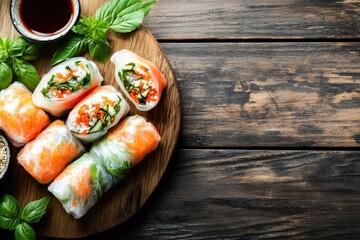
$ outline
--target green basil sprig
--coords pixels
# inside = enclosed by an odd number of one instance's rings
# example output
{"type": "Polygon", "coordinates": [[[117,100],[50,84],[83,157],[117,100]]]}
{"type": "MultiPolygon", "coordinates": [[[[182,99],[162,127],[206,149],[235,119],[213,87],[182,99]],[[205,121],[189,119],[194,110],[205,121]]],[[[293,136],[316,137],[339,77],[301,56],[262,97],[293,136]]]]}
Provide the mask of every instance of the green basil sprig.
{"type": "Polygon", "coordinates": [[[0,89],[7,88],[14,79],[22,83],[31,91],[35,89],[40,80],[40,78],[35,67],[27,62],[34,60],[38,58],[40,53],[40,46],[37,44],[29,42],[23,38],[19,38],[14,40],[8,38],[4,38],[0,37],[0,89]]]}
{"type": "Polygon", "coordinates": [[[50,199],[49,195],[41,199],[30,202],[21,210],[18,201],[12,196],[7,194],[3,194],[0,198],[0,227],[4,229],[11,230],[15,230],[14,234],[16,240],[36,240],[35,232],[29,223],[35,223],[39,221],[46,212],[47,207],[50,199]]]}
{"type": "Polygon", "coordinates": [[[82,16],[78,23],[72,28],[72,35],[69,36],[66,43],[55,52],[51,61],[52,64],[56,64],[75,56],[80,56],[89,50],[91,57],[100,62],[104,63],[109,59],[112,51],[112,48],[106,37],[107,33],[110,29],[116,32],[123,33],[130,32],[138,28],[150,11],[156,2],[156,0],[152,0],[145,2],[141,0],[110,0],[97,10],[94,16],[90,17],[82,16]]]}

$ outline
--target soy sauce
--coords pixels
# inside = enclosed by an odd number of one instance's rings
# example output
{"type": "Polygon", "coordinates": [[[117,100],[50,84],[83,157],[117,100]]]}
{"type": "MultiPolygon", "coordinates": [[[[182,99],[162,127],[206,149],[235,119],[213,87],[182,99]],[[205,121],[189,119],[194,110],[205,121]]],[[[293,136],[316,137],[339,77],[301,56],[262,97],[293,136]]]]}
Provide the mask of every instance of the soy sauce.
{"type": "Polygon", "coordinates": [[[71,0],[22,0],[19,7],[20,19],[27,29],[35,34],[40,35],[51,35],[55,34],[59,32],[65,27],[69,24],[73,16],[74,9],[71,0]]]}

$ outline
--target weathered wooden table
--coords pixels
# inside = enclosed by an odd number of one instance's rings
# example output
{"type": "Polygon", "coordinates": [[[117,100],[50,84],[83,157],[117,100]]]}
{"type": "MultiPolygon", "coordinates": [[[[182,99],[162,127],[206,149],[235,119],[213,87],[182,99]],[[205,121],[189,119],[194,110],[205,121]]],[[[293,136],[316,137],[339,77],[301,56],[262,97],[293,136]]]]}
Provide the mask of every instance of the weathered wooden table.
{"type": "Polygon", "coordinates": [[[90,240],[101,239],[300,239],[360,239],[360,42],[360,0],[268,0],[264,1],[252,0],[158,0],[157,4],[144,23],[160,43],[173,67],[180,86],[183,118],[182,131],[177,150],[157,189],[139,212],[127,222],[108,231],[86,238],[90,240]]]}

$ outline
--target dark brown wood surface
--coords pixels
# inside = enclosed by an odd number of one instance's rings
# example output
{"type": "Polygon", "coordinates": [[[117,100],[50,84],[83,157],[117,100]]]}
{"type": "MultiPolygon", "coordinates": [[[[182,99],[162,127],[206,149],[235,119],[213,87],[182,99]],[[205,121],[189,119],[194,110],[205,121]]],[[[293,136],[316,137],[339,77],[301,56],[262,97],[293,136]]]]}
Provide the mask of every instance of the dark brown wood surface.
{"type": "MultiPolygon", "coordinates": [[[[360,239],[360,60],[360,0],[318,0],[314,1],[280,0],[269,1],[226,0],[222,1],[208,0],[191,1],[185,0],[158,0],[157,4],[145,21],[145,25],[160,43],[173,68],[180,88],[183,118],[177,150],[157,188],[140,210],[127,221],[107,231],[83,238],[87,240],[104,239],[334,239],[360,239]]],[[[11,232],[0,232],[7,238],[11,239],[11,232]]],[[[39,237],[40,240],[53,240],[53,238],[39,237]]]]}
{"type": "Polygon", "coordinates": [[[179,40],[194,39],[211,40],[234,39],[301,39],[308,38],[315,39],[319,38],[338,39],[344,38],[351,39],[360,37],[360,2],[357,0],[220,0],[198,0],[194,1],[186,0],[158,0],[157,6],[145,22],[146,26],[151,26],[151,31],[158,40],[179,40]]]}
{"type": "Polygon", "coordinates": [[[360,43],[328,42],[277,42],[269,43],[161,43],[175,70],[181,89],[183,104],[183,133],[180,143],[182,147],[295,147],[359,147],[360,125],[360,113],[359,109],[360,97],[360,43]]]}

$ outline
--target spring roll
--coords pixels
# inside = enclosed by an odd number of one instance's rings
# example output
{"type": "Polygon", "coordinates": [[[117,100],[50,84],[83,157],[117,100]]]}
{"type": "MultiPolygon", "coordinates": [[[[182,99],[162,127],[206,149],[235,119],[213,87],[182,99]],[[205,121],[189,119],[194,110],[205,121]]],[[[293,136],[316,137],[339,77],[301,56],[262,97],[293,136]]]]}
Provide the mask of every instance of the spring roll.
{"type": "Polygon", "coordinates": [[[17,157],[18,161],[24,168],[30,174],[41,184],[47,184],[51,182],[59,175],[66,165],[79,156],[86,150],[81,143],[69,132],[63,121],[57,120],[52,123],[33,140],[24,146],[19,153],[17,157]]]}
{"type": "Polygon", "coordinates": [[[159,103],[163,90],[166,86],[166,79],[157,67],[151,62],[137,55],[131,51],[125,49],[115,53],[111,58],[111,62],[115,65],[115,77],[122,91],[138,110],[143,111],[148,111],[153,108],[159,103]]]}
{"type": "Polygon", "coordinates": [[[126,118],[119,124],[110,130],[106,136],[92,146],[90,152],[83,155],[82,157],[71,164],[60,174],[48,188],[51,193],[61,201],[65,211],[71,214],[76,218],[80,218],[95,204],[102,194],[122,179],[131,168],[138,163],[150,152],[157,148],[160,141],[160,136],[155,127],[144,118],[140,116],[132,116],[126,118]],[[91,170],[91,165],[96,170],[91,170]]]}
{"type": "Polygon", "coordinates": [[[119,91],[109,84],[104,86],[101,86],[92,91],[87,97],[78,103],[70,113],[66,121],[66,125],[71,132],[80,140],[85,143],[93,142],[99,139],[106,134],[109,129],[117,124],[123,116],[124,117],[130,109],[128,104],[119,91]]]}
{"type": "Polygon", "coordinates": [[[38,135],[50,122],[48,115],[41,109],[34,104],[32,100],[32,94],[24,85],[18,82],[13,82],[7,89],[3,89],[0,93],[0,128],[5,131],[6,134],[14,146],[18,147],[27,143],[38,135]]]}
{"type": "Polygon", "coordinates": [[[93,153],[111,175],[115,178],[120,180],[130,168],[138,163],[150,152],[157,148],[161,138],[158,132],[151,122],[147,122],[145,118],[138,115],[125,118],[121,123],[111,130],[107,136],[93,145],[90,152],[93,153]]]}
{"type": "Polygon", "coordinates": [[[83,216],[98,200],[114,183],[113,179],[91,153],[85,153],[78,159],[66,167],[62,173],[49,185],[48,190],[61,202],[64,209],[75,218],[77,219],[83,216]]]}
{"type": "Polygon", "coordinates": [[[35,90],[33,96],[33,100],[35,104],[54,116],[61,116],[68,112],[68,110],[72,108],[92,90],[96,87],[101,85],[103,78],[94,62],[88,60],[82,57],[74,57],[54,67],[46,74],[42,78],[35,90]]]}

